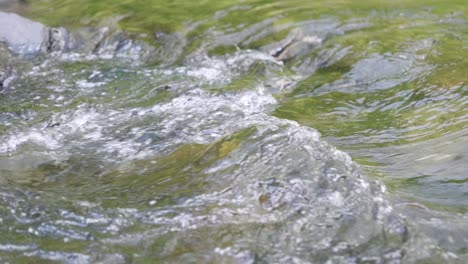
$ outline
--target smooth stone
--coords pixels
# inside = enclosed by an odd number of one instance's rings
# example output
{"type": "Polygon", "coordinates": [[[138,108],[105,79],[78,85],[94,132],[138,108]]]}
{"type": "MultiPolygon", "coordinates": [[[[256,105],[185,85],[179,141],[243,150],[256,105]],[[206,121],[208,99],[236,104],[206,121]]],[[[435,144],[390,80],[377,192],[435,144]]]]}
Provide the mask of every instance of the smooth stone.
{"type": "Polygon", "coordinates": [[[5,43],[9,50],[21,56],[32,56],[41,52],[48,53],[63,52],[75,48],[76,44],[74,39],[67,29],[62,27],[56,28],[49,28],[38,22],[36,22],[20,16],[14,13],[0,12],[0,42],[5,43]]]}
{"type": "Polygon", "coordinates": [[[13,13],[0,12],[0,42],[4,42],[10,50],[20,55],[30,55],[39,52],[43,46],[43,44],[48,38],[48,29],[42,24],[25,18],[13,13]]]}

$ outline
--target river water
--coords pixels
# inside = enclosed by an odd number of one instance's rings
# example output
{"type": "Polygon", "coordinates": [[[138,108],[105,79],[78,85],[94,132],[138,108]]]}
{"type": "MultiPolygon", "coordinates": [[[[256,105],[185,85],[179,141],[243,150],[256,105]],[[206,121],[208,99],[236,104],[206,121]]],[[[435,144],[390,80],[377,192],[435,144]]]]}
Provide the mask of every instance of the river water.
{"type": "Polygon", "coordinates": [[[112,18],[123,14],[118,26],[157,47],[146,53],[145,45],[116,50],[73,51],[33,58],[1,57],[21,73],[13,88],[0,95],[0,262],[9,263],[421,263],[466,263],[468,259],[468,86],[466,76],[468,49],[467,9],[463,1],[429,2],[327,1],[255,1],[199,3],[148,1],[144,4],[133,1],[102,5],[89,0],[77,5],[67,0],[54,0],[5,8],[51,25],[62,25],[73,29],[110,26],[112,18]]]}

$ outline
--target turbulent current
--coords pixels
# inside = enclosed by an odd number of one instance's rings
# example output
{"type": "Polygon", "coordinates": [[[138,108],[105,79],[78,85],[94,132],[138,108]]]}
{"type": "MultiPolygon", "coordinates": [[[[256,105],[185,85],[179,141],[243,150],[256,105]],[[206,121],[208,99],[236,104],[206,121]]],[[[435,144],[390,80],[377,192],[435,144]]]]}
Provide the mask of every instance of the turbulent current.
{"type": "MultiPolygon", "coordinates": [[[[468,85],[465,78],[468,52],[467,27],[464,14],[433,8],[359,8],[319,13],[302,1],[294,1],[296,8],[277,0],[278,7],[259,1],[246,1],[245,5],[223,7],[180,28],[156,32],[153,40],[141,32],[130,34],[111,23],[94,27],[72,27],[75,40],[70,48],[55,50],[51,37],[66,30],[50,31],[46,51],[30,54],[40,46],[15,46],[4,39],[0,52],[3,67],[12,64],[17,77],[12,85],[0,92],[0,263],[426,263],[466,263],[468,259],[468,187],[467,183],[468,145],[468,85]]],[[[21,8],[8,6],[9,10],[31,14],[21,8]]]]}

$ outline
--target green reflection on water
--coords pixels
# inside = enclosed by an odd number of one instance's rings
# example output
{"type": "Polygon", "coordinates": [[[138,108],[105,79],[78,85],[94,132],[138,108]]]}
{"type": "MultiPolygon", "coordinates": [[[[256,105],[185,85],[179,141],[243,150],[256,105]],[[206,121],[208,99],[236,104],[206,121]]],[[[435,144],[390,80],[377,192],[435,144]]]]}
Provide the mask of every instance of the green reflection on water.
{"type": "Polygon", "coordinates": [[[83,199],[100,204],[104,207],[127,207],[146,208],[153,199],[157,199],[157,206],[163,206],[176,203],[180,199],[191,197],[209,187],[204,170],[216,162],[223,159],[235,151],[250,134],[254,132],[254,128],[246,129],[208,145],[196,144],[189,144],[181,146],[166,156],[133,161],[127,161],[116,168],[109,170],[99,162],[98,157],[89,156],[72,158],[60,164],[44,164],[15,176],[10,179],[14,184],[32,188],[56,195],[62,195],[71,200],[79,200],[83,199]]]}
{"type": "MultiPolygon", "coordinates": [[[[417,142],[422,142],[465,129],[468,125],[468,112],[463,99],[467,96],[466,71],[468,67],[468,29],[465,20],[468,14],[468,6],[464,0],[439,1],[406,0],[384,1],[377,0],[371,1],[334,0],[330,1],[266,1],[262,0],[226,1],[164,1],[160,0],[142,1],[95,1],[50,0],[31,2],[28,14],[48,24],[72,27],[100,25],[109,18],[125,16],[119,23],[120,27],[131,32],[147,34],[146,40],[151,40],[155,31],[182,31],[190,41],[185,54],[195,51],[205,40],[206,32],[213,28],[225,30],[232,29],[241,30],[270,18],[276,18],[267,27],[274,27],[300,21],[329,17],[333,17],[343,22],[353,18],[366,18],[372,25],[365,29],[351,31],[328,39],[322,48],[341,47],[351,47],[351,52],[337,62],[325,68],[321,68],[301,82],[291,94],[278,96],[282,102],[274,114],[279,117],[294,120],[317,129],[327,137],[340,139],[350,137],[370,138],[377,135],[392,136],[380,140],[360,141],[356,143],[339,146],[345,149],[359,149],[394,146],[417,142]],[[342,90],[313,94],[318,88],[344,78],[351,70],[355,63],[374,54],[394,54],[404,51],[423,57],[423,63],[431,67],[414,79],[383,90],[372,90],[347,92],[342,90]],[[432,46],[410,51],[412,43],[427,39],[432,40],[432,46]],[[191,21],[200,21],[188,30],[184,25],[191,21]],[[217,11],[235,7],[228,12],[214,16],[217,11]],[[442,22],[451,19],[456,22],[442,22]],[[396,103],[398,107],[388,107],[396,103]]],[[[222,89],[236,91],[250,86],[263,77],[261,65],[254,65],[249,73],[236,79],[222,89]]],[[[283,39],[289,30],[279,30],[250,43],[241,45],[240,49],[255,48],[283,39]]],[[[165,91],[134,105],[130,101],[129,106],[151,106],[155,101],[168,99],[172,96],[165,91]]],[[[216,47],[208,53],[219,55],[233,52],[238,48],[230,45],[216,47]]],[[[379,163],[370,158],[356,157],[362,165],[379,163]]],[[[130,78],[108,86],[128,85],[136,79],[130,78]]],[[[139,90],[138,97],[152,91],[149,87],[139,90]]],[[[286,62],[287,67],[293,67],[298,59],[286,62]]],[[[313,49],[308,56],[314,57],[318,52],[313,49]]],[[[109,96],[98,100],[106,99],[111,103],[113,98],[109,96]]],[[[166,173],[176,173],[173,168],[166,173]]],[[[36,107],[25,105],[21,107],[36,107]]]]}

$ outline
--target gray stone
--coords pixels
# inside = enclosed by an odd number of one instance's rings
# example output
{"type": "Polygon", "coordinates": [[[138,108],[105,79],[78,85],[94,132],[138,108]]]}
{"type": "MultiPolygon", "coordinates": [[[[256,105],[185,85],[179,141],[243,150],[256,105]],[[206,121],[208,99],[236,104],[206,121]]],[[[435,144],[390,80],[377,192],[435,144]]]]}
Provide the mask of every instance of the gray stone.
{"type": "Polygon", "coordinates": [[[4,42],[8,47],[11,50],[15,53],[22,55],[30,55],[39,52],[47,38],[48,34],[48,29],[42,24],[22,17],[13,13],[0,12],[0,42],[4,42]]]}
{"type": "MultiPolygon", "coordinates": [[[[126,32],[119,30],[115,30],[108,28],[95,28],[81,29],[70,33],[66,28],[60,27],[47,27],[42,24],[20,16],[14,13],[0,12],[0,47],[5,46],[11,53],[25,57],[32,57],[40,53],[48,53],[55,54],[75,50],[82,53],[91,53],[103,58],[112,58],[116,57],[125,59],[148,60],[154,57],[155,52],[155,48],[138,39],[134,35],[130,35],[126,32]]],[[[171,44],[172,54],[174,49],[171,44]]]]}
{"type": "Polygon", "coordinates": [[[47,38],[44,47],[46,52],[58,52],[67,51],[73,48],[74,48],[74,40],[72,36],[67,29],[61,27],[59,28],[49,28],[48,31],[47,38]]]}
{"type": "Polygon", "coordinates": [[[75,47],[75,42],[73,37],[68,30],[62,27],[56,28],[49,28],[40,23],[25,18],[13,13],[0,12],[0,42],[3,42],[7,46],[9,50],[21,56],[30,56],[35,55],[40,52],[52,53],[69,51],[75,47]]]}

